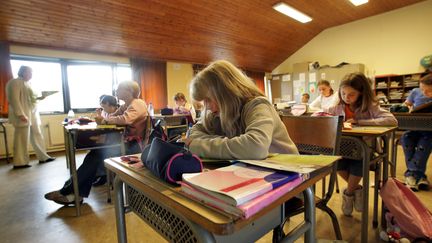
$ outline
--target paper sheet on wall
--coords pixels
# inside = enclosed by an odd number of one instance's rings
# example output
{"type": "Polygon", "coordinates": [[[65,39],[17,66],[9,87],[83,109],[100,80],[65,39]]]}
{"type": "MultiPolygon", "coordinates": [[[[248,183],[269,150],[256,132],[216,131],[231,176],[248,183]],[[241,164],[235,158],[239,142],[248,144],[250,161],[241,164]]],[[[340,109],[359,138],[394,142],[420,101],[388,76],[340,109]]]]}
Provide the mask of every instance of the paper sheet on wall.
{"type": "Polygon", "coordinates": [[[312,83],[316,82],[316,73],[309,73],[309,83],[312,83]]]}
{"type": "Polygon", "coordinates": [[[282,99],[285,101],[291,101],[291,95],[283,95],[282,99]]]}
{"type": "Polygon", "coordinates": [[[315,83],[309,83],[309,92],[310,94],[314,94],[316,92],[316,88],[315,83]]]}
{"type": "Polygon", "coordinates": [[[305,73],[299,73],[299,81],[305,81],[305,77],[306,79],[305,73]]]}
{"type": "Polygon", "coordinates": [[[321,80],[325,80],[326,78],[326,73],[321,73],[321,80]]]}
{"type": "Polygon", "coordinates": [[[289,74],[284,75],[282,77],[282,81],[284,82],[292,80],[291,79],[291,75],[289,74]]]}
{"type": "Polygon", "coordinates": [[[293,83],[294,95],[296,96],[301,94],[304,93],[305,87],[305,81],[303,80],[294,80],[293,83]]]}
{"type": "Polygon", "coordinates": [[[273,75],[272,80],[280,80],[280,76],[274,76],[273,75]]]}

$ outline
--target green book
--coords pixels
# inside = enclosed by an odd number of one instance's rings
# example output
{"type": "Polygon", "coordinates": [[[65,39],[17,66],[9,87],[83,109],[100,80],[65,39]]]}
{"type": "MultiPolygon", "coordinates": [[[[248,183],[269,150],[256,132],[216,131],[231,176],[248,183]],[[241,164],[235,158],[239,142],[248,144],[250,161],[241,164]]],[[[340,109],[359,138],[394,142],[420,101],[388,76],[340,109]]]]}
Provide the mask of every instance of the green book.
{"type": "Polygon", "coordinates": [[[314,155],[303,155],[283,154],[279,154],[263,160],[237,160],[240,162],[273,169],[278,170],[294,172],[300,173],[306,179],[310,178],[311,174],[319,173],[320,169],[328,167],[341,158],[340,156],[314,155]]]}

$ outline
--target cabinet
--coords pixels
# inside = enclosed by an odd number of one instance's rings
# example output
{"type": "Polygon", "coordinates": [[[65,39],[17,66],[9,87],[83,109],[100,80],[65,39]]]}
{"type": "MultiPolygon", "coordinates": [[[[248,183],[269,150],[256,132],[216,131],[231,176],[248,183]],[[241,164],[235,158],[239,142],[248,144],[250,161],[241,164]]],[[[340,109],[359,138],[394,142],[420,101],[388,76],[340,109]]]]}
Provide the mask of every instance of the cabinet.
{"type": "Polygon", "coordinates": [[[399,75],[395,75],[375,76],[375,91],[378,98],[384,103],[396,104],[404,102],[410,93],[412,89],[419,87],[419,80],[423,73],[415,73],[411,74],[399,75]]]}

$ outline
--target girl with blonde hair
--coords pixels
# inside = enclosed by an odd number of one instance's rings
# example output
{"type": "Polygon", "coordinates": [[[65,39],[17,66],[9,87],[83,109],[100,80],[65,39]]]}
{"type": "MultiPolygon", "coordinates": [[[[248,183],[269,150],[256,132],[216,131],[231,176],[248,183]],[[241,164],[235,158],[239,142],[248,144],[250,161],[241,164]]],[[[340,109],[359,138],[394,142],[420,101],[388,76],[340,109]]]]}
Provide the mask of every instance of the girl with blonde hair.
{"type": "Polygon", "coordinates": [[[184,141],[191,151],[202,157],[226,159],[264,159],[269,153],[298,153],[298,152],[278,114],[266,97],[244,73],[228,61],[220,60],[212,63],[194,77],[190,85],[190,92],[193,100],[205,102],[201,120],[191,130],[190,137],[184,141]]]}

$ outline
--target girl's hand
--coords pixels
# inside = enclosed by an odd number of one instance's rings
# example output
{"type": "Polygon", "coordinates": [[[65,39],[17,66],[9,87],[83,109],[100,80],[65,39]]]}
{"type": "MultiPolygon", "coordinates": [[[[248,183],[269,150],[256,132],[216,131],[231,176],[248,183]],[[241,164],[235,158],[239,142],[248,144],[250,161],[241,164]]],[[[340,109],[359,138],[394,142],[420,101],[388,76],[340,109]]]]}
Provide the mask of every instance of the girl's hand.
{"type": "Polygon", "coordinates": [[[344,122],[352,124],[357,124],[357,121],[354,119],[349,119],[344,122]]]}
{"type": "Polygon", "coordinates": [[[99,115],[94,118],[96,123],[100,125],[101,124],[103,124],[104,118],[101,116],[99,115]]]}
{"type": "Polygon", "coordinates": [[[189,147],[189,146],[192,141],[192,139],[190,138],[183,138],[185,139],[181,139],[181,142],[185,143],[185,146],[189,147]]]}

